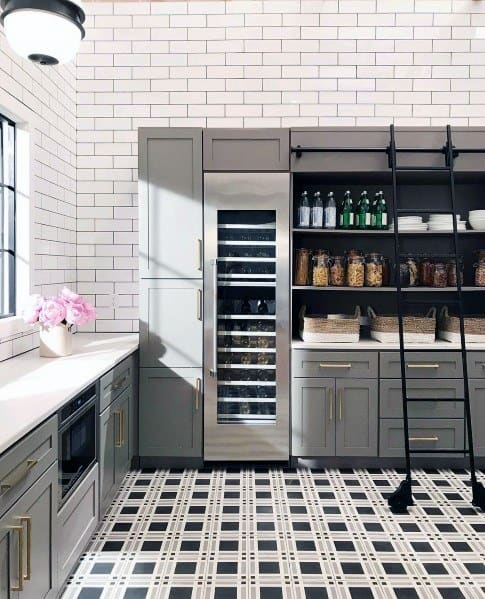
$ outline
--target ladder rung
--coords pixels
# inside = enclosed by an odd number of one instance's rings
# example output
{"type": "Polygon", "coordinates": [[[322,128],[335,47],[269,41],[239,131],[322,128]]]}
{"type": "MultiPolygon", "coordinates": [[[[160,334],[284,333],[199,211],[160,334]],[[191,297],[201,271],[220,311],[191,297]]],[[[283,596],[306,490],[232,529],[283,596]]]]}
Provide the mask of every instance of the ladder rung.
{"type": "Polygon", "coordinates": [[[467,449],[463,450],[457,449],[410,449],[410,453],[419,454],[441,454],[439,453],[446,454],[467,454],[471,453],[467,449]]]}
{"type": "Polygon", "coordinates": [[[410,402],[419,402],[423,401],[430,402],[467,402],[466,398],[434,398],[427,397],[423,398],[405,398],[405,401],[410,402]]]}
{"type": "Polygon", "coordinates": [[[395,168],[396,172],[411,172],[415,171],[422,172],[436,172],[434,171],[443,172],[448,172],[450,171],[449,167],[431,167],[409,166],[403,166],[395,168]]]}
{"type": "Polygon", "coordinates": [[[397,213],[410,213],[410,212],[418,214],[441,214],[452,215],[455,213],[451,210],[435,209],[424,209],[416,208],[418,209],[408,208],[397,208],[397,213]]]}

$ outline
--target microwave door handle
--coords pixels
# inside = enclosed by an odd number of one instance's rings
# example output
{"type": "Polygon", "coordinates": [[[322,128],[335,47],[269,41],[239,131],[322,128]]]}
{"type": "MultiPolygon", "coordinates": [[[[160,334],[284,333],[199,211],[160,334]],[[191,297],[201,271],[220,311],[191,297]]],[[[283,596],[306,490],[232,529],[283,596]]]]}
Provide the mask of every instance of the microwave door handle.
{"type": "Polygon", "coordinates": [[[210,376],[217,377],[217,338],[218,302],[217,295],[218,284],[217,259],[212,259],[213,289],[213,295],[212,299],[213,305],[213,336],[212,359],[212,367],[210,371],[210,376]]]}

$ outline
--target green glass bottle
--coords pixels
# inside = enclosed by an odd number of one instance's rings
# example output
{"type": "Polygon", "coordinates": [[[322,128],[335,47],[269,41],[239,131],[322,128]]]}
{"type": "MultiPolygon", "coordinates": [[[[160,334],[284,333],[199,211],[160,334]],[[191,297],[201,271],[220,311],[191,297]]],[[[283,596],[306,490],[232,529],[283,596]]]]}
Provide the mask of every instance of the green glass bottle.
{"type": "Polygon", "coordinates": [[[376,210],[377,204],[379,200],[379,193],[381,192],[377,192],[374,197],[374,199],[372,202],[370,210],[370,229],[374,230],[378,228],[376,222],[377,222],[376,215],[376,210]]]}
{"type": "Polygon", "coordinates": [[[383,194],[383,191],[379,191],[377,201],[375,207],[375,229],[380,230],[388,230],[388,210],[386,201],[383,194]]]}
{"type": "Polygon", "coordinates": [[[369,200],[367,196],[367,191],[364,190],[361,194],[360,198],[355,211],[355,228],[362,230],[370,228],[370,204],[369,200]]]}
{"type": "Polygon", "coordinates": [[[354,211],[353,202],[351,197],[351,193],[348,189],[344,195],[343,201],[341,205],[339,217],[339,227],[342,229],[352,229],[354,226],[354,211]]]}

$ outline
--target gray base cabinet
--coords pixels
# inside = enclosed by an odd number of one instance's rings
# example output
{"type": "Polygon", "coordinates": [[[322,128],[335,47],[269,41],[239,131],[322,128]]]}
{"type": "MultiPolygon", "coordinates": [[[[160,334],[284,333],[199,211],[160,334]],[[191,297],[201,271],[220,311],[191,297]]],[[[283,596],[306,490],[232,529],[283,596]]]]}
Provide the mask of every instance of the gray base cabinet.
{"type": "Polygon", "coordinates": [[[103,515],[116,493],[123,478],[130,468],[131,456],[129,444],[129,438],[132,388],[129,387],[100,414],[99,421],[99,453],[100,485],[100,514],[103,515]]]}
{"type": "Polygon", "coordinates": [[[58,472],[55,462],[4,515],[0,520],[0,599],[51,599],[57,596],[57,579],[56,556],[57,539],[55,522],[56,521],[58,472]]]}
{"type": "Polygon", "coordinates": [[[58,580],[59,588],[64,584],[89,540],[97,525],[99,517],[99,491],[98,487],[99,473],[97,464],[86,477],[59,512],[57,516],[58,536],[58,550],[57,554],[58,580]]]}
{"type": "Polygon", "coordinates": [[[202,457],[202,369],[145,369],[141,368],[140,374],[139,427],[140,427],[139,440],[140,457],[202,457]]]}
{"type": "Polygon", "coordinates": [[[470,380],[470,394],[472,418],[474,445],[476,456],[485,456],[485,378],[481,380],[474,379],[470,380]]]}
{"type": "Polygon", "coordinates": [[[376,380],[368,379],[359,380],[323,378],[295,378],[293,382],[292,401],[292,455],[300,457],[309,456],[313,457],[326,456],[376,456],[378,441],[378,386],[376,380]]]}

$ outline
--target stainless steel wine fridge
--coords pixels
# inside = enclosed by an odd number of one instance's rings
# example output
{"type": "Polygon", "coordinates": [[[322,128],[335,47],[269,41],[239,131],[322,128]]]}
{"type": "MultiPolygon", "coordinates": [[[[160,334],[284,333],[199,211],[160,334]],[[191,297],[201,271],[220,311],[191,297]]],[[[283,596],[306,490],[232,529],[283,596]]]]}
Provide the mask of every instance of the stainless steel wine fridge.
{"type": "Polygon", "coordinates": [[[204,460],[287,460],[289,456],[289,240],[289,175],[285,173],[206,173],[204,181],[205,278],[204,283],[204,397],[204,460]]]}

